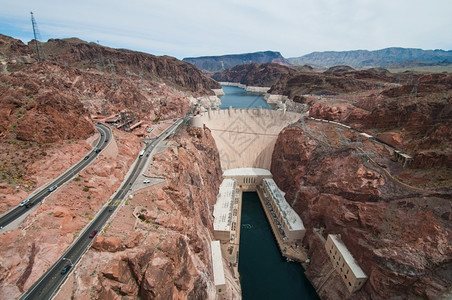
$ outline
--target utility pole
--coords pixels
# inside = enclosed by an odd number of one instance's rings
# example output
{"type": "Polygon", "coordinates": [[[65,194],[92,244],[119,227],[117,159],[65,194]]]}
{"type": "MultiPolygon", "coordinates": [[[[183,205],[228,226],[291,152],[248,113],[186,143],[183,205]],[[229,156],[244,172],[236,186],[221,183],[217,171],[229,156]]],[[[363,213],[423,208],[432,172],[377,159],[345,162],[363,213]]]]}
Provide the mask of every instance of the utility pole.
{"type": "Polygon", "coordinates": [[[30,12],[31,16],[31,20],[33,29],[34,39],[37,53],[38,61],[42,61],[44,60],[44,56],[39,44],[38,38],[40,38],[39,30],[38,29],[37,24],[34,17],[33,12],[30,12]]]}

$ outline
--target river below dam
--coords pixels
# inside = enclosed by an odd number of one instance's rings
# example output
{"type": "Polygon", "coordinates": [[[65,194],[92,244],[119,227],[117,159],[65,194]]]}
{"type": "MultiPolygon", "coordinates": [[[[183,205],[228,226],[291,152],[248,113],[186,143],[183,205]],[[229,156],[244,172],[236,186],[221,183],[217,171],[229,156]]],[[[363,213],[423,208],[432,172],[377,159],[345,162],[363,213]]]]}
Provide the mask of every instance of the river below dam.
{"type": "Polygon", "coordinates": [[[244,192],[242,199],[242,208],[240,246],[239,261],[239,269],[243,300],[266,299],[319,299],[312,285],[304,275],[304,271],[301,265],[295,262],[287,262],[285,258],[281,255],[280,251],[256,192],[244,192]]]}

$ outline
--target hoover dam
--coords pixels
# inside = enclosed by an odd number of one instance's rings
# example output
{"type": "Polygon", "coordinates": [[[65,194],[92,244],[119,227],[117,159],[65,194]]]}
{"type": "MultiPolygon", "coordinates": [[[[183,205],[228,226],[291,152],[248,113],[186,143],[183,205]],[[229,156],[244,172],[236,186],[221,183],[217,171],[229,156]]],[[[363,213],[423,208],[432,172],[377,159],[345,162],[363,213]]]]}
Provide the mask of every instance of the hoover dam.
{"type": "Polygon", "coordinates": [[[220,154],[221,166],[223,170],[242,168],[257,168],[269,170],[271,163],[271,158],[276,140],[280,131],[288,125],[299,120],[302,116],[301,114],[276,110],[268,110],[260,108],[236,109],[230,107],[229,109],[215,110],[210,110],[200,115],[193,117],[192,126],[200,128],[204,126],[208,127],[211,131],[216,143],[220,154]]]}
{"type": "MultiPolygon", "coordinates": [[[[214,233],[216,240],[212,245],[212,257],[214,266],[214,279],[217,293],[223,296],[228,287],[222,274],[220,251],[230,267],[236,280],[247,278],[241,281],[243,296],[250,300],[263,295],[256,292],[263,280],[275,280],[280,288],[270,292],[264,289],[260,290],[265,294],[269,292],[274,298],[285,294],[289,298],[307,297],[311,299],[318,299],[313,288],[300,288],[300,286],[310,286],[299,263],[288,263],[280,257],[300,262],[307,260],[306,254],[301,245],[305,230],[301,219],[297,216],[291,219],[295,214],[285,200],[284,195],[275,185],[270,171],[273,152],[277,138],[282,129],[302,118],[303,114],[283,110],[263,109],[258,101],[262,96],[250,96],[233,94],[236,99],[231,104],[258,106],[249,108],[231,108],[206,111],[191,118],[191,126],[197,128],[207,127],[215,141],[219,154],[221,167],[223,171],[223,180],[214,209],[214,233]],[[254,273],[260,266],[268,271],[259,272],[266,275],[262,277],[254,273]],[[253,199],[259,199],[258,203],[259,209],[250,208],[253,199]],[[263,260],[259,265],[254,264],[256,256],[263,260]],[[242,204],[249,208],[242,210],[242,204]],[[243,229],[246,236],[240,235],[243,229]],[[258,256],[255,249],[260,249],[258,256]],[[271,263],[272,259],[279,263],[271,263]],[[298,275],[289,276],[293,272],[298,275]],[[293,269],[290,273],[287,268],[293,269]]],[[[227,105],[229,100],[222,104],[227,105]]]]}

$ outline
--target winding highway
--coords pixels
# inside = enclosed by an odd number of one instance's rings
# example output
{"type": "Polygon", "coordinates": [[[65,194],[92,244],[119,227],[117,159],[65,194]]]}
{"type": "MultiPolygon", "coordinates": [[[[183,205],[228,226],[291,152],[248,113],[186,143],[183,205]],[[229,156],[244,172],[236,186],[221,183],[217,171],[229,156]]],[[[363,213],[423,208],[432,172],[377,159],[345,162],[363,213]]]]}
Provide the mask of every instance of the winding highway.
{"type": "Polygon", "coordinates": [[[162,140],[166,139],[169,135],[174,134],[177,129],[183,122],[187,122],[189,118],[181,118],[174,123],[168,128],[157,138],[148,143],[144,150],[144,155],[140,155],[137,160],[134,167],[119,189],[106,206],[104,206],[94,219],[86,227],[79,237],[57,262],[19,299],[50,299],[54,296],[58,289],[63,283],[67,276],[73,270],[72,266],[68,273],[62,274],[62,270],[67,264],[73,266],[79,261],[82,256],[89,248],[93,239],[89,237],[90,233],[97,229],[100,232],[112,214],[130,190],[133,184],[145,166],[149,156],[154,149],[162,140]]]}
{"type": "Polygon", "coordinates": [[[94,161],[97,156],[107,143],[111,137],[111,133],[109,128],[102,124],[96,124],[96,127],[100,133],[100,137],[94,149],[82,160],[69,169],[38,192],[36,194],[29,198],[29,203],[25,206],[18,206],[12,209],[0,217],[0,228],[3,228],[24,214],[34,205],[40,202],[59,187],[69,180],[94,161]],[[49,189],[51,188],[56,186],[56,188],[49,189]]]}

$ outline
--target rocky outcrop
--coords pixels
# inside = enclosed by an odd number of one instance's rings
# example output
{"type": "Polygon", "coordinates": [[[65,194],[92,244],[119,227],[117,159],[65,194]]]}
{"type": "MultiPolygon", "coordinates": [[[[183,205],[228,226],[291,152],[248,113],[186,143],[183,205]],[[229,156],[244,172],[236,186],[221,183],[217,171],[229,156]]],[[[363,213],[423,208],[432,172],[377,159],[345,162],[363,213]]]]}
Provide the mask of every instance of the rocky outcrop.
{"type": "Polygon", "coordinates": [[[230,82],[239,83],[247,86],[270,87],[277,82],[282,75],[289,75],[291,76],[297,74],[297,71],[289,67],[274,63],[265,63],[263,64],[253,63],[248,64],[238,65],[221,72],[215,73],[212,78],[220,82],[230,82]]]}
{"type": "Polygon", "coordinates": [[[25,45],[22,41],[15,39],[11,37],[0,34],[0,74],[14,71],[20,68],[25,64],[28,64],[34,61],[34,58],[32,58],[33,50],[32,48],[25,45]]]}
{"type": "Polygon", "coordinates": [[[49,143],[58,142],[68,139],[85,139],[94,132],[94,126],[90,120],[88,112],[77,98],[72,95],[65,94],[55,86],[47,86],[47,89],[40,88],[43,82],[37,78],[36,70],[30,70],[35,76],[21,72],[16,73],[12,76],[8,75],[0,75],[0,131],[4,137],[13,137],[23,141],[32,141],[42,143],[49,143]]]}
{"type": "MultiPolygon", "coordinates": [[[[119,210],[105,233],[98,235],[92,249],[88,252],[78,268],[79,272],[74,276],[79,283],[71,292],[74,298],[82,298],[86,297],[115,299],[140,297],[146,299],[215,299],[215,292],[210,255],[210,242],[213,236],[212,213],[222,175],[218,151],[209,130],[189,128],[187,132],[179,132],[166,150],[156,155],[147,175],[166,179],[166,183],[137,191],[119,210]]],[[[229,299],[239,296],[229,291],[225,298],[229,299]]],[[[62,296],[68,287],[63,286],[62,296]]]]}
{"type": "Polygon", "coordinates": [[[317,102],[311,102],[310,110],[309,112],[311,117],[327,120],[340,122],[348,124],[353,125],[354,128],[358,128],[362,127],[362,121],[369,115],[368,111],[361,109],[349,103],[344,102],[332,104],[324,101],[319,101],[317,102]]]}
{"type": "Polygon", "coordinates": [[[452,77],[448,74],[415,74],[408,72],[396,75],[384,72],[360,71],[354,71],[348,68],[336,67],[328,75],[322,74],[304,74],[293,77],[284,76],[270,89],[269,93],[281,93],[298,102],[310,105],[309,115],[315,118],[341,122],[350,125],[354,128],[371,134],[388,144],[401,149],[416,157],[415,162],[410,166],[414,168],[450,167],[451,147],[450,130],[452,123],[452,77]],[[318,92],[318,96],[309,95],[318,92]],[[423,154],[417,155],[421,150],[423,154]]]}
{"type": "Polygon", "coordinates": [[[351,67],[346,65],[337,65],[339,66],[334,66],[327,69],[324,73],[328,74],[329,72],[330,74],[337,73],[347,73],[356,70],[351,67]]]}
{"type": "MultiPolygon", "coordinates": [[[[303,244],[308,247],[312,262],[307,268],[306,274],[316,288],[322,299],[381,299],[396,298],[407,299],[419,297],[432,298],[448,295],[451,284],[452,237],[450,196],[437,197],[434,193],[423,193],[415,192],[393,181],[378,165],[372,163],[353,146],[342,144],[339,148],[335,143],[326,148],[324,138],[315,138],[315,132],[309,123],[306,130],[296,126],[285,128],[278,137],[272,159],[271,171],[279,187],[286,192],[286,198],[301,217],[307,230],[303,244]],[[328,233],[340,234],[345,244],[369,278],[361,290],[353,294],[348,294],[342,281],[332,269],[325,266],[330,263],[325,252],[323,240],[328,233]]],[[[328,138],[331,144],[334,139],[328,138]]],[[[364,151],[368,151],[364,143],[364,151]]]]}

